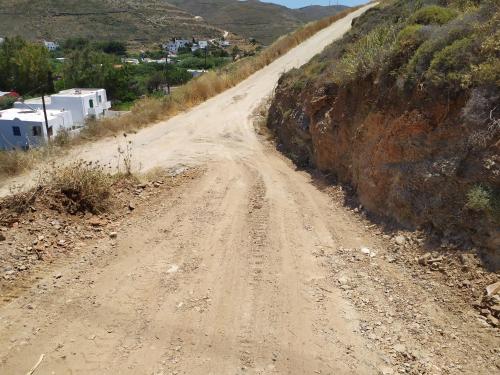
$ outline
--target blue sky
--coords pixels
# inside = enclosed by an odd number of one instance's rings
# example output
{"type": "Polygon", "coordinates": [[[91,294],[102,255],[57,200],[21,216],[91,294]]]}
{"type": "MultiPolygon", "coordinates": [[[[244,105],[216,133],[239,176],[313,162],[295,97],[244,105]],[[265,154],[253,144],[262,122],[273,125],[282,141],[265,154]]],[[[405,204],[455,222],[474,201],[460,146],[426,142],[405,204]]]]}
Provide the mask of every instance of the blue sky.
{"type": "MultiPolygon", "coordinates": [[[[279,4],[284,5],[291,8],[298,8],[310,5],[329,5],[330,2],[334,6],[337,2],[337,0],[260,0],[266,2],[270,2],[279,4]]],[[[339,4],[352,6],[353,5],[357,5],[369,2],[367,0],[339,0],[339,4]]]]}

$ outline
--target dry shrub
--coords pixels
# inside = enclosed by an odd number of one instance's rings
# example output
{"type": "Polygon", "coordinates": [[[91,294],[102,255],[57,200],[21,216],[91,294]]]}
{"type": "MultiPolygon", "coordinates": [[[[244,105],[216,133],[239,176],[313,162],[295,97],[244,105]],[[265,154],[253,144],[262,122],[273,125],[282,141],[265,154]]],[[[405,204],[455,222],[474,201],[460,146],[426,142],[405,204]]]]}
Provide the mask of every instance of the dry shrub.
{"type": "Polygon", "coordinates": [[[63,199],[62,203],[70,213],[85,212],[99,213],[104,211],[110,207],[112,194],[111,191],[114,179],[107,171],[106,167],[98,163],[80,160],[60,168],[53,167],[45,177],[41,184],[48,192],[62,195],[63,199]]]}

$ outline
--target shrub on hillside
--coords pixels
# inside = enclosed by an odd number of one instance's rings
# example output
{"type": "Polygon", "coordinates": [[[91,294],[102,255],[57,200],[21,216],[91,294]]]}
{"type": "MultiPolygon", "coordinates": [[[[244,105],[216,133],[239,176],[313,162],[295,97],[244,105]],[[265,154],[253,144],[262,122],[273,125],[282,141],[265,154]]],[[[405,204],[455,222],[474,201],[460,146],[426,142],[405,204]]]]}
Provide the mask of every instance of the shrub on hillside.
{"type": "Polygon", "coordinates": [[[343,84],[358,79],[362,79],[366,77],[370,74],[376,72],[381,69],[386,59],[386,57],[390,55],[395,44],[397,34],[395,28],[391,26],[384,25],[375,29],[371,32],[354,43],[349,45],[343,56],[339,62],[334,79],[339,84],[343,84]]]}
{"type": "Polygon", "coordinates": [[[500,220],[500,197],[499,192],[487,187],[481,185],[477,185],[470,189],[469,193],[467,195],[467,201],[466,206],[470,209],[486,213],[492,216],[496,221],[500,220]]]}
{"type": "Polygon", "coordinates": [[[109,207],[111,200],[111,188],[113,181],[112,176],[107,172],[105,167],[96,162],[86,162],[81,160],[60,168],[54,168],[49,172],[42,184],[47,187],[53,192],[62,194],[66,198],[64,203],[69,213],[84,212],[100,213],[109,207]]]}
{"type": "Polygon", "coordinates": [[[456,88],[465,87],[469,86],[471,81],[471,62],[474,56],[474,42],[472,38],[467,37],[462,39],[457,40],[434,55],[429,68],[426,74],[426,78],[431,82],[437,86],[446,85],[456,88]]]}
{"type": "Polygon", "coordinates": [[[419,10],[410,18],[409,22],[422,25],[428,25],[432,24],[443,25],[447,23],[453,19],[457,16],[457,12],[449,8],[445,8],[440,6],[434,5],[430,5],[419,10]]]}

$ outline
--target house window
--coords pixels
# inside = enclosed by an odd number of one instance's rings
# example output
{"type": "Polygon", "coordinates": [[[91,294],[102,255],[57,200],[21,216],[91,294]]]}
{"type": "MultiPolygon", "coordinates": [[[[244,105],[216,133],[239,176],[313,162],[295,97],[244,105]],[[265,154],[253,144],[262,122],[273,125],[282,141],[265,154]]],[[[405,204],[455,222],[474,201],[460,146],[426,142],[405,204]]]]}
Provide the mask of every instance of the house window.
{"type": "Polygon", "coordinates": [[[100,94],[98,97],[98,103],[101,104],[102,102],[102,97],[100,94]]]}
{"type": "Polygon", "coordinates": [[[13,131],[13,135],[16,136],[21,136],[21,131],[19,126],[14,126],[12,127],[13,131]]]}
{"type": "Polygon", "coordinates": [[[89,103],[90,108],[94,108],[94,102],[92,98],[91,100],[90,98],[89,103]]]}
{"type": "Polygon", "coordinates": [[[33,126],[32,128],[33,136],[39,137],[37,136],[42,136],[42,127],[40,126],[33,126]]]}

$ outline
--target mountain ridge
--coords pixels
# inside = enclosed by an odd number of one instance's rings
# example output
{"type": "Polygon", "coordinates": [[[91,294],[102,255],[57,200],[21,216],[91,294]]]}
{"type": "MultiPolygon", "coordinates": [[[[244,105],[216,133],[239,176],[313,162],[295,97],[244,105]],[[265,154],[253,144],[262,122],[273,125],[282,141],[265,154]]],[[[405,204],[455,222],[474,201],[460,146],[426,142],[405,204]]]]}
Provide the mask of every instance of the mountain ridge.
{"type": "Polygon", "coordinates": [[[346,8],[345,6],[334,6],[326,7],[318,6],[306,7],[298,9],[291,9],[281,5],[253,0],[246,1],[228,0],[169,0],[172,4],[197,16],[201,16],[210,23],[220,28],[229,30],[237,34],[250,38],[254,38],[261,43],[269,44],[282,35],[289,33],[305,23],[332,15],[346,8]]]}

